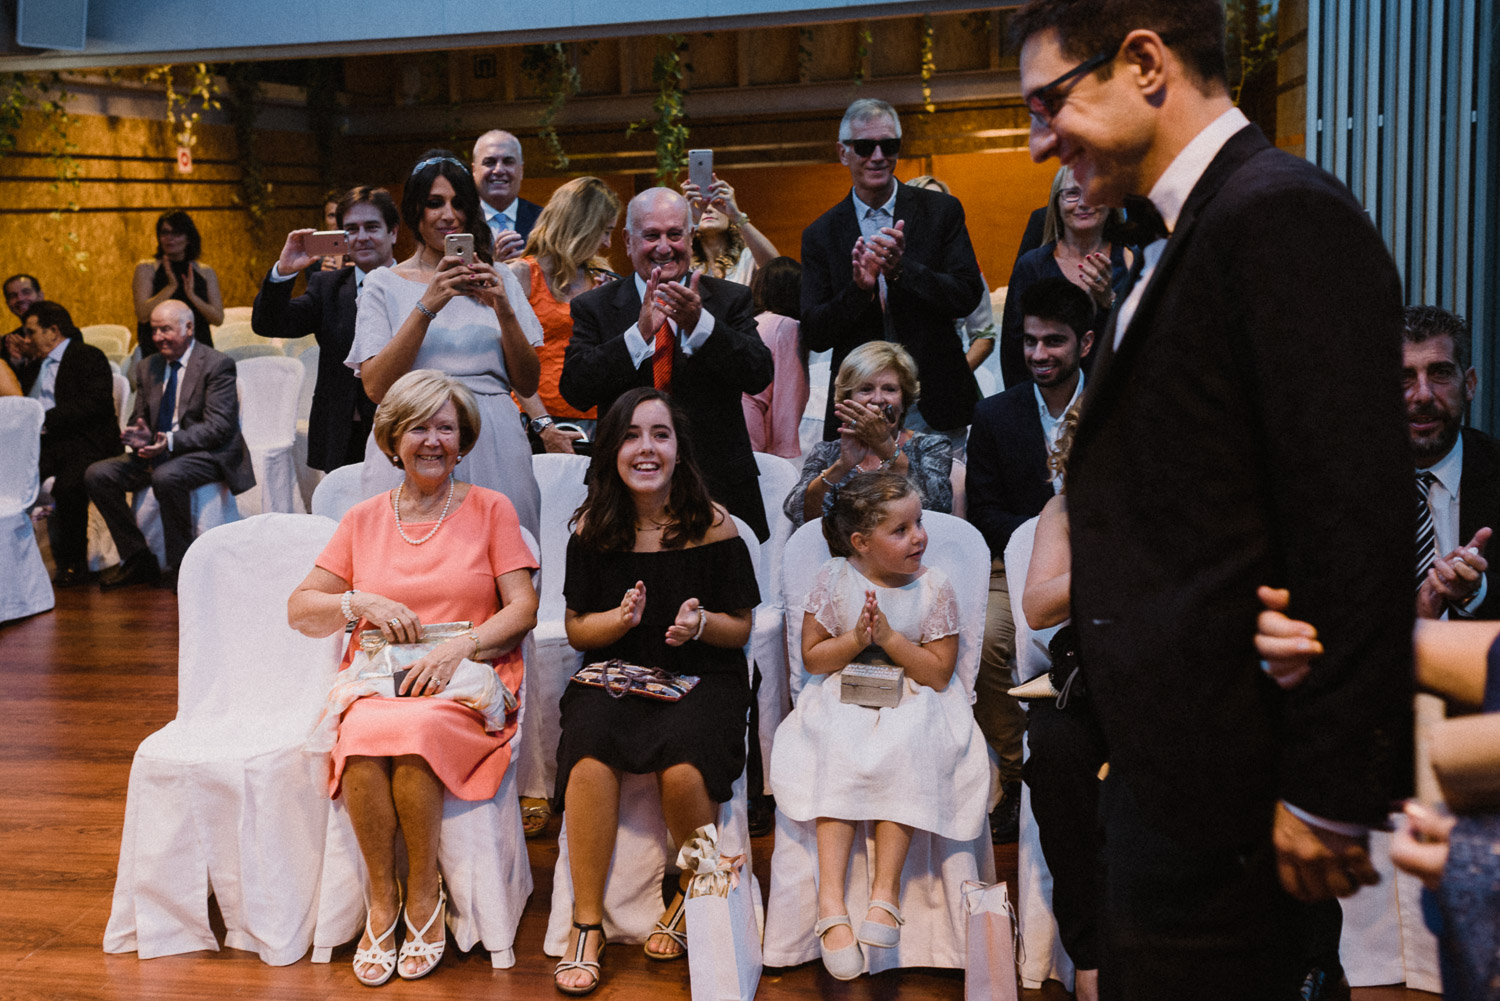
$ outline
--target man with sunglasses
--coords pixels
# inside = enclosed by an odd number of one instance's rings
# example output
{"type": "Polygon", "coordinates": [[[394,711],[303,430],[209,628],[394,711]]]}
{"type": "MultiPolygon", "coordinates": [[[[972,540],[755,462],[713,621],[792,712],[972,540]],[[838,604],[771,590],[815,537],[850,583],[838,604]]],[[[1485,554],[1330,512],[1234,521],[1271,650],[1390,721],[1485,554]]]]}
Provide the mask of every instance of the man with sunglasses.
{"type": "Polygon", "coordinates": [[[941,192],[903,185],[894,176],[902,141],[898,113],[884,101],[863,98],[850,104],[839,127],[838,156],[851,173],[853,192],[806,228],[802,238],[802,335],[812,351],[833,350],[824,440],[836,439],[839,422],[833,417],[833,381],[847,352],[870,340],[890,340],[904,345],[917,363],[922,391],[920,404],[907,413],[907,428],[941,433],[953,440],[955,454],[961,453],[978,391],[953,321],[967,317],[986,293],[958,200],[941,192]]]}
{"type": "Polygon", "coordinates": [[[1013,19],[1034,160],[1056,157],[1070,167],[1090,204],[1125,207],[1143,252],[1103,337],[1069,463],[1072,611],[1083,668],[1111,758],[1100,804],[1106,832],[1101,996],[1107,999],[1274,999],[1334,995],[1322,975],[1337,983],[1336,902],[1377,878],[1367,853],[1367,829],[1383,825],[1409,762],[1414,491],[1400,395],[1402,294],[1393,262],[1358,203],[1336,179],[1272,146],[1234,106],[1226,83],[1223,5],[1217,0],[1031,0],[1013,19]],[[1326,649],[1301,685],[1283,692],[1261,670],[1253,646],[1259,584],[1289,587],[1326,649]]]}

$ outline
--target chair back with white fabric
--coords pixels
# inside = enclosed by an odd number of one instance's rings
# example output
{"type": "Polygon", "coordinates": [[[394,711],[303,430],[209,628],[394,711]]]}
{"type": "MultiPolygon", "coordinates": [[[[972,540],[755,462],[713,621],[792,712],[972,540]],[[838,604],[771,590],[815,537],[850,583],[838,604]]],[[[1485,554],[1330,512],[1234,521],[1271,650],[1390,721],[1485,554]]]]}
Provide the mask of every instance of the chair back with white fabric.
{"type": "MultiPolygon", "coordinates": [[[[790,710],[785,624],[786,615],[781,572],[784,549],[794,527],[783,511],[782,504],[798,480],[798,467],[783,457],[757,452],[755,456],[759,470],[759,486],[770,534],[762,545],[758,582],[761,593],[761,605],[757,607],[751,645],[753,661],[760,670],[761,680],[757,694],[758,716],[758,738],[763,762],[769,762],[776,729],[790,710]]],[[[772,793],[768,767],[764,771],[763,793],[772,793]]]]}
{"type": "Polygon", "coordinates": [[[296,360],[302,365],[304,373],[295,413],[298,423],[309,421],[311,408],[317,377],[320,354],[320,346],[313,344],[295,356],[296,360]]]}
{"type": "Polygon", "coordinates": [[[133,332],[125,326],[116,324],[93,324],[79,327],[84,343],[100,349],[110,359],[122,359],[128,355],[133,337],[133,332]]]}
{"type": "MultiPolygon", "coordinates": [[[[994,849],[987,829],[972,841],[961,842],[914,830],[902,875],[902,908],[906,921],[898,948],[866,950],[868,972],[908,966],[962,968],[965,964],[967,916],[960,888],[964,880],[995,882],[994,849]]],[[[817,851],[815,822],[794,821],[778,810],[763,952],[766,966],[793,966],[816,959],[820,953],[813,927],[817,919],[817,851]]],[[[959,649],[954,674],[972,701],[987,604],[990,560],[987,547],[977,529],[950,515],[925,510],[922,517],[930,538],[923,563],[943,570],[952,581],[959,603],[959,649]]],[[[819,568],[830,557],[819,518],[802,526],[787,543],[783,567],[783,585],[787,603],[787,645],[794,698],[800,695],[807,677],[802,662],[802,607],[819,568]]],[[[874,824],[865,820],[857,824],[846,893],[851,915],[862,915],[868,907],[874,860],[874,824]]]]}
{"type": "Polygon", "coordinates": [[[128,379],[123,375],[116,372],[112,374],[112,393],[118,422],[122,432],[128,423],[131,411],[127,408],[130,396],[130,385],[128,379]]]}
{"type": "Polygon", "coordinates": [[[286,339],[272,339],[281,342],[284,354],[288,357],[299,358],[307,351],[318,347],[316,335],[310,334],[298,338],[286,339]]]}
{"type": "MultiPolygon", "coordinates": [[[[625,773],[621,775],[618,826],[614,851],[605,890],[603,924],[609,941],[640,943],[648,939],[667,904],[662,895],[663,880],[668,871],[676,871],[677,846],[673,844],[664,819],[656,776],[625,773]]],[[[759,882],[753,871],[748,820],[747,774],[743,771],[733,784],[729,801],[720,805],[716,823],[724,855],[744,854],[743,873],[749,876],[750,898],[756,908],[758,923],[764,925],[759,882]]],[[[562,956],[571,927],[574,900],[565,815],[558,841],[558,859],[554,873],[551,909],[543,949],[548,956],[562,956]]],[[[755,565],[759,558],[756,536],[738,516],[735,522],[755,565]]]]}
{"type": "Polygon", "coordinates": [[[282,353],[280,348],[271,344],[270,340],[262,338],[255,334],[248,317],[243,320],[228,321],[226,309],[226,322],[212,330],[213,345],[217,350],[224,352],[237,347],[251,345],[262,345],[273,348],[276,354],[282,353]]]}
{"type": "Polygon", "coordinates": [[[353,506],[366,498],[361,485],[363,462],[340,467],[327,474],[318,484],[312,495],[312,513],[340,521],[345,513],[353,506]]]}
{"type": "MultiPolygon", "coordinates": [[[[1022,785],[1018,850],[1017,932],[1023,946],[1019,972],[1023,985],[1034,990],[1051,978],[1072,990],[1075,969],[1062,944],[1052,909],[1053,879],[1041,848],[1037,825],[1031,807],[1030,786],[1022,785]]],[[[1015,629],[1014,643],[1017,680],[1029,680],[1047,672],[1051,668],[1047,645],[1060,626],[1035,631],[1028,625],[1022,606],[1038,519],[1033,517],[1014,530],[1003,553],[1015,629]]],[[[1023,739],[1023,753],[1029,757],[1029,743],[1023,739]]]]}
{"type": "Polygon", "coordinates": [[[304,368],[297,360],[279,356],[251,358],[236,364],[239,386],[241,431],[250,452],[257,485],[239,497],[240,510],[247,515],[268,511],[300,513],[304,508],[298,485],[294,449],[298,397],[304,380],[304,368]]]}
{"type": "MultiPolygon", "coordinates": [[[[464,801],[445,789],[437,861],[449,896],[448,925],[460,950],[466,952],[482,941],[495,969],[511,968],[515,963],[514,941],[518,924],[534,885],[523,830],[516,783],[516,763],[514,754],[494,797],[481,801],[464,801]]],[[[359,937],[365,925],[368,876],[343,796],[332,803],[326,826],[312,962],[330,963],[333,949],[359,937]]],[[[520,531],[532,556],[539,560],[539,547],[533,535],[523,527],[520,531]]],[[[522,659],[529,665],[535,649],[529,636],[522,643],[522,659]]],[[[523,709],[528,699],[525,672],[517,696],[523,709]]]]}
{"type": "Polygon", "coordinates": [[[29,514],[39,490],[40,437],[45,414],[39,401],[24,397],[0,398],[0,470],[0,566],[6,569],[5,587],[0,588],[0,622],[43,612],[54,607],[55,597],[42,560],[29,514]]]}
{"type": "Polygon", "coordinates": [[[973,372],[979,387],[981,398],[986,398],[996,393],[999,388],[998,381],[994,372],[989,368],[982,364],[973,372]]]}
{"type": "Polygon", "coordinates": [[[253,306],[225,306],[223,310],[223,325],[225,326],[236,323],[250,323],[253,315],[253,306]]]}
{"type": "Polygon", "coordinates": [[[300,960],[311,944],[328,804],[323,776],[311,770],[301,747],[322,708],[338,665],[343,631],[321,638],[305,637],[287,625],[287,599],[332,537],[336,524],[325,518],[272,514],[213,529],[190,546],[179,570],[179,694],[177,718],[143,740],[132,763],[116,886],[104,943],[105,952],[137,952],[141,958],[219,948],[209,921],[208,897],[211,891],[222,914],[228,947],[257,952],[268,965],[284,965],[300,960]]]}
{"type": "Polygon", "coordinates": [[[517,778],[522,797],[549,799],[555,787],[557,746],[560,735],[560,699],[568,680],[582,664],[582,654],[570,647],[564,627],[565,603],[563,595],[567,546],[571,531],[568,522],[587,496],[586,476],[590,460],[585,456],[551,453],[533,455],[533,468],[541,499],[540,554],[543,571],[537,627],[533,631],[537,649],[535,659],[528,663],[529,702],[522,707],[522,733],[517,752],[517,778]]]}
{"type": "Polygon", "coordinates": [[[250,344],[239,344],[223,349],[222,353],[239,363],[252,359],[270,357],[285,357],[279,346],[269,343],[252,343],[250,344]]]}
{"type": "MultiPolygon", "coordinates": [[[[214,527],[240,521],[242,514],[235,497],[223,481],[213,481],[193,488],[189,495],[190,517],[195,540],[214,527]]],[[[166,569],[165,543],[159,505],[151,487],[135,491],[132,502],[133,512],[150,550],[156,557],[162,568],[166,569]]]]}

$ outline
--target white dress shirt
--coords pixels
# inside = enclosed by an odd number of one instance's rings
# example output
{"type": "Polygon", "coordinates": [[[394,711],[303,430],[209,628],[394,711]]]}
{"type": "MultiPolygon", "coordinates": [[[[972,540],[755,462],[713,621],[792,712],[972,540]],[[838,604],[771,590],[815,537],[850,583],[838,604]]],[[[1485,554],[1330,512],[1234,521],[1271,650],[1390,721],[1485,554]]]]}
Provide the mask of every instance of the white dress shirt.
{"type": "MultiPolygon", "coordinates": [[[[1460,495],[1463,464],[1463,439],[1461,434],[1447,455],[1426,470],[1437,478],[1428,492],[1428,506],[1433,520],[1436,550],[1439,555],[1447,554],[1470,541],[1459,537],[1460,495]]],[[[1466,609],[1477,608],[1484,602],[1487,591],[1487,578],[1481,574],[1479,588],[1466,603],[1449,605],[1463,617],[1466,609]]],[[[1449,618],[1448,609],[1441,618],[1449,618]]]]}
{"type": "MultiPolygon", "coordinates": [[[[1173,232],[1187,198],[1213,160],[1228,141],[1250,121],[1237,107],[1227,111],[1206,127],[1180,151],[1153,187],[1148,196],[1159,212],[1169,233],[1173,232]]],[[[1114,335],[1114,349],[1118,349],[1137,307],[1166,246],[1166,239],[1159,239],[1143,248],[1144,267],[1129,294],[1120,307],[1114,335]]]]}
{"type": "Polygon", "coordinates": [[[51,410],[55,405],[55,387],[58,369],[69,344],[69,339],[64,336],[43,360],[38,374],[28,395],[42,403],[45,412],[51,410]]]}
{"type": "MultiPolygon", "coordinates": [[[[700,311],[700,319],[695,327],[685,338],[675,322],[670,319],[666,321],[677,336],[684,356],[690,357],[707,339],[715,328],[715,321],[712,314],[705,308],[700,311]]],[[[634,367],[638,368],[653,356],[654,351],[655,331],[641,332],[638,321],[624,331],[625,343],[634,367]],[[648,332],[651,340],[645,339],[648,332]]],[[[637,292],[643,304],[645,300],[647,283],[637,272],[634,277],[637,292]]]]}

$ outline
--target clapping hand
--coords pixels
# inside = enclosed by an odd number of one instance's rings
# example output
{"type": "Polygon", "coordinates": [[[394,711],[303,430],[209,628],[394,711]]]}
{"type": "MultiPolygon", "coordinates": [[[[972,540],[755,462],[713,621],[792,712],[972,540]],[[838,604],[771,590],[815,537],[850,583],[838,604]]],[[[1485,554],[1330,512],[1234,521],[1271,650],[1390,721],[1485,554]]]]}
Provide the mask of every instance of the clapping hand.
{"type": "Polygon", "coordinates": [[[628,629],[634,628],[640,624],[644,610],[646,599],[646,586],[643,581],[638,580],[633,588],[625,593],[620,606],[621,623],[628,629]]]}
{"type": "Polygon", "coordinates": [[[880,272],[886,276],[888,280],[895,278],[899,273],[904,255],[904,220],[897,220],[893,227],[882,227],[879,233],[867,242],[867,246],[875,256],[880,272]]]}
{"type": "Polygon", "coordinates": [[[854,282],[860,288],[869,292],[876,289],[881,269],[879,259],[865,239],[861,237],[856,240],[853,248],[851,261],[854,282]]]}
{"type": "Polygon", "coordinates": [[[1492,532],[1491,528],[1485,527],[1478,530],[1468,544],[1436,559],[1418,590],[1417,601],[1417,615],[1423,618],[1439,618],[1448,604],[1463,604],[1477,592],[1487,570],[1487,561],[1483,553],[1492,532]]]}
{"type": "Polygon", "coordinates": [[[152,460],[164,454],[168,448],[168,439],[166,434],[158,431],[147,444],[136,447],[136,454],[143,459],[152,460]]]}
{"type": "Polygon", "coordinates": [[[657,284],[654,293],[661,311],[676,324],[679,331],[691,332],[695,330],[701,317],[702,303],[699,288],[702,271],[694,271],[686,284],[679,282],[665,282],[657,284]]]}
{"type": "Polygon", "coordinates": [[[135,422],[124,429],[121,434],[122,445],[138,450],[151,444],[154,439],[153,433],[147,426],[143,418],[137,418],[135,422]]]}
{"type": "Polygon", "coordinates": [[[526,243],[526,239],[514,230],[507,229],[502,231],[493,242],[492,253],[493,261],[500,263],[517,258],[523,253],[526,243]]]}
{"type": "Polygon", "coordinates": [[[666,631],[666,644],[674,647],[683,645],[694,638],[698,631],[702,613],[699,598],[687,598],[681,606],[673,623],[666,631]]]}
{"type": "Polygon", "coordinates": [[[1089,294],[1098,310],[1108,310],[1113,303],[1114,295],[1112,284],[1113,271],[1108,255],[1098,252],[1086,255],[1079,263],[1078,268],[1081,285],[1089,294]]]}

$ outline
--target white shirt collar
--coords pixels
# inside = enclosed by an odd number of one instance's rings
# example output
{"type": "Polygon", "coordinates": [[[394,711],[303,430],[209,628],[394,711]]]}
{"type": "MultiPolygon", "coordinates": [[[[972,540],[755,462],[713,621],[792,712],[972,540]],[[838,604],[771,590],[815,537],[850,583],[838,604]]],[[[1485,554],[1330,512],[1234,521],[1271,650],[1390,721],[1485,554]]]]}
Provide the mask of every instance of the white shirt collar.
{"type": "Polygon", "coordinates": [[[1150,191],[1149,198],[1160,213],[1168,231],[1174,230],[1185,202],[1205,171],[1229,139],[1250,123],[1240,108],[1233,107],[1209,124],[1180,151],[1150,191]]]}
{"type": "Polygon", "coordinates": [[[1068,403],[1064,408],[1062,414],[1057,417],[1052,417],[1039,387],[1033,382],[1034,395],[1038,405],[1040,413],[1044,423],[1048,421],[1059,422],[1078,401],[1083,390],[1086,376],[1081,367],[1078,374],[1079,378],[1074,391],[1068,403]]]}
{"type": "Polygon", "coordinates": [[[1461,432],[1454,445],[1444,457],[1425,471],[1434,475],[1452,498],[1458,498],[1462,474],[1463,450],[1463,440],[1461,432]]]}
{"type": "Polygon", "coordinates": [[[70,342],[69,338],[63,336],[49,353],[44,360],[50,359],[59,365],[65,352],[70,342]]]}
{"type": "Polygon", "coordinates": [[[882,206],[876,207],[869,206],[860,199],[856,190],[851,187],[851,198],[853,202],[857,219],[863,219],[873,207],[882,210],[894,219],[894,206],[901,183],[898,179],[893,185],[891,196],[882,206]]]}

